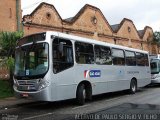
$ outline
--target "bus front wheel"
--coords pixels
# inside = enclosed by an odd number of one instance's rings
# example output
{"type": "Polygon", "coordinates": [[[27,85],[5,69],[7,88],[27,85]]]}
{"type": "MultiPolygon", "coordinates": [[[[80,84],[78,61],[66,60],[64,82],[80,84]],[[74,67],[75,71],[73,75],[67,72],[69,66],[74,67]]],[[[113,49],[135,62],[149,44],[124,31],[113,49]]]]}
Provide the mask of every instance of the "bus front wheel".
{"type": "Polygon", "coordinates": [[[80,105],[84,105],[85,103],[86,95],[86,91],[85,86],[86,85],[82,84],[78,86],[77,92],[77,96],[76,96],[78,104],[80,105]]]}
{"type": "Polygon", "coordinates": [[[137,90],[137,83],[135,79],[132,79],[130,85],[130,92],[131,94],[135,94],[137,90]]]}

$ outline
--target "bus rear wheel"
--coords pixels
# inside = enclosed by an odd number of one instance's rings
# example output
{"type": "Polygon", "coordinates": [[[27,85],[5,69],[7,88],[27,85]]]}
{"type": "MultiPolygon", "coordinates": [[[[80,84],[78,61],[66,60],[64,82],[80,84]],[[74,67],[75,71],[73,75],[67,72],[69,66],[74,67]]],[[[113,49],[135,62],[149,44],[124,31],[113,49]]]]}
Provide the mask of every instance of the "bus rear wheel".
{"type": "Polygon", "coordinates": [[[80,105],[84,105],[85,103],[86,95],[86,91],[85,86],[86,85],[83,84],[79,85],[77,90],[77,94],[76,99],[77,97],[77,103],[80,105]]]}
{"type": "Polygon", "coordinates": [[[131,94],[135,94],[137,90],[137,83],[135,79],[132,79],[130,85],[130,92],[131,94]]]}

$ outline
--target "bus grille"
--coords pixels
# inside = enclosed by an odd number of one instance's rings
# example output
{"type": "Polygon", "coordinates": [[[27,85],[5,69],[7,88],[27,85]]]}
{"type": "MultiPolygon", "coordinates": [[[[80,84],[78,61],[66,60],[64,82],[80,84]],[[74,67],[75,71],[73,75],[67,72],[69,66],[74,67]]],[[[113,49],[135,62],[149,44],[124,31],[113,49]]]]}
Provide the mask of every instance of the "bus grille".
{"type": "Polygon", "coordinates": [[[38,89],[38,82],[39,84],[38,80],[17,80],[18,84],[17,90],[18,89],[20,91],[37,91],[38,89]]]}

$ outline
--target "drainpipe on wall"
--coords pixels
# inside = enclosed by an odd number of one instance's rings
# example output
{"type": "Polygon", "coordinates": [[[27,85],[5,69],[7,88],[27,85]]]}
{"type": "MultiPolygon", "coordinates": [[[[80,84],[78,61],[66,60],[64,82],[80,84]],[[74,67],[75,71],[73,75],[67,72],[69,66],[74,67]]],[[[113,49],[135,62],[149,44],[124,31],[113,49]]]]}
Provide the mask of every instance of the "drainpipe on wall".
{"type": "Polygon", "coordinates": [[[16,13],[17,25],[17,31],[20,31],[20,16],[19,11],[20,13],[19,8],[19,0],[16,0],[16,13]]]}

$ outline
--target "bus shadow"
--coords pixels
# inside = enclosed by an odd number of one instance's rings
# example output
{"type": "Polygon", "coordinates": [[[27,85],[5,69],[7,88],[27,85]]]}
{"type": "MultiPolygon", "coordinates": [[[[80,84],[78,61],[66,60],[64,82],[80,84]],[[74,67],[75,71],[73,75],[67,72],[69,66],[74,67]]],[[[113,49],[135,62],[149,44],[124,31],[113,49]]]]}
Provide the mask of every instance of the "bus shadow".
{"type": "MultiPolygon", "coordinates": [[[[106,100],[107,98],[107,100],[115,98],[122,97],[126,95],[130,95],[129,91],[127,90],[122,90],[124,91],[111,92],[98,95],[93,96],[93,101],[97,101],[106,100]]],[[[141,92],[142,90],[141,89],[136,92],[141,92]]]]}
{"type": "MultiPolygon", "coordinates": [[[[74,107],[78,106],[77,101],[76,103],[76,99],[72,99],[68,100],[53,102],[40,102],[42,101],[33,102],[24,104],[20,104],[17,106],[28,109],[42,110],[46,111],[47,110],[52,110],[52,111],[60,109],[74,107]]],[[[128,90],[124,90],[124,91],[113,92],[107,93],[96,95],[94,95],[92,101],[86,101],[86,104],[89,103],[100,101],[107,100],[115,98],[122,97],[126,95],[130,95],[129,91],[128,90]]],[[[143,87],[142,89],[138,89],[137,92],[142,92],[144,91],[143,87]]]]}
{"type": "Polygon", "coordinates": [[[147,88],[160,88],[160,84],[154,84],[152,83],[146,86],[144,87],[147,88]]]}

